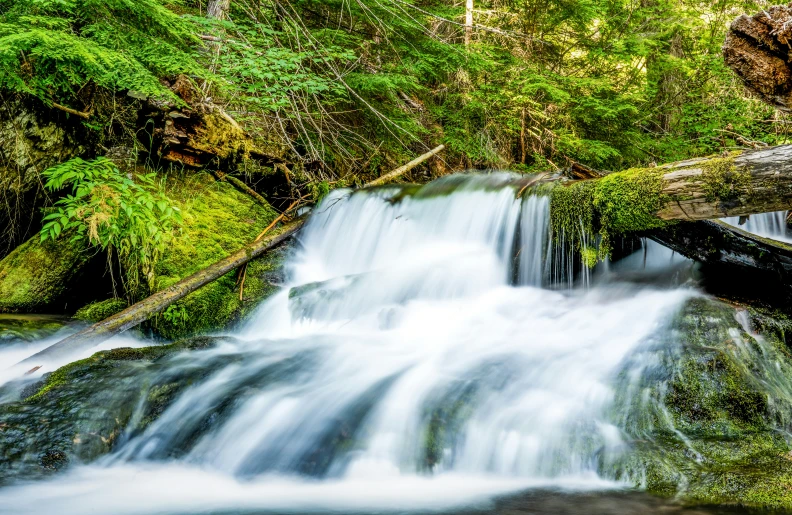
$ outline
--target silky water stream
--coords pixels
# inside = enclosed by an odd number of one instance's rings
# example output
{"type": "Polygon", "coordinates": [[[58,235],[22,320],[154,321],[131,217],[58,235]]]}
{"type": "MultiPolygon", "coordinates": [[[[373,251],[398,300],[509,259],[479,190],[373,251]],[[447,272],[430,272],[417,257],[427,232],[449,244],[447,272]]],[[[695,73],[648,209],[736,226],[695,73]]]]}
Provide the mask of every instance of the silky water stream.
{"type": "MultiPolygon", "coordinates": [[[[264,303],[249,323],[211,349],[179,353],[154,370],[141,369],[135,380],[142,384],[168,383],[189,373],[191,378],[150,423],[141,424],[149,397],[141,397],[111,453],[45,480],[13,482],[0,489],[0,513],[123,514],[380,512],[503,513],[674,513],[683,509],[630,489],[644,485],[646,470],[632,461],[634,442],[664,424],[673,439],[676,429],[653,381],[666,381],[681,350],[673,322],[690,301],[705,296],[696,290],[694,265],[654,244],[619,262],[580,273],[569,249],[559,250],[550,231],[548,198],[537,194],[517,199],[508,174],[484,176],[452,176],[419,188],[386,187],[362,192],[334,191],[315,211],[291,252],[283,290],[264,303]]],[[[780,373],[767,383],[784,395],[791,391],[780,373]]],[[[757,359],[772,359],[751,348],[757,359]]]]}

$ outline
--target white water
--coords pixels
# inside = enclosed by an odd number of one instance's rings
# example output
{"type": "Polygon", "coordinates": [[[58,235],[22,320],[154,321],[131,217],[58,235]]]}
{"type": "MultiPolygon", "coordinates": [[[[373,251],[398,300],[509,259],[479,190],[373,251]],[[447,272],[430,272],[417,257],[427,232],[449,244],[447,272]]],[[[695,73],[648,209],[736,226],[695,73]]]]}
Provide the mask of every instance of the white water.
{"type": "Polygon", "coordinates": [[[746,231],[760,236],[785,242],[792,243],[792,236],[787,229],[787,223],[788,211],[780,211],[774,212],[751,215],[747,221],[741,226],[739,224],[739,217],[731,217],[722,219],[727,223],[740,228],[746,231]]]}
{"type": "Polygon", "coordinates": [[[628,366],[639,369],[644,365],[632,358],[692,294],[686,289],[665,289],[607,281],[587,290],[554,290],[540,288],[552,277],[546,199],[534,197],[516,201],[514,189],[501,186],[507,175],[458,180],[454,194],[434,197],[438,184],[427,186],[416,196],[396,200],[397,188],[368,193],[335,192],[319,207],[301,236],[301,246],[290,263],[288,287],[264,304],[253,321],[238,335],[242,340],[191,355],[192,365],[213,370],[204,380],[192,385],[144,432],[123,443],[114,454],[89,467],[80,467],[58,480],[0,489],[0,513],[180,513],[226,509],[291,511],[329,509],[349,511],[428,509],[466,505],[511,491],[537,486],[600,488],[614,484],[598,477],[598,470],[624,453],[628,445],[611,412],[616,377],[628,366]],[[221,420],[194,441],[188,439],[214,412],[221,420]],[[218,369],[208,368],[218,357],[244,357],[218,369]],[[233,405],[221,413],[220,404],[229,398],[233,405]],[[173,448],[188,448],[174,458],[173,448]]]}

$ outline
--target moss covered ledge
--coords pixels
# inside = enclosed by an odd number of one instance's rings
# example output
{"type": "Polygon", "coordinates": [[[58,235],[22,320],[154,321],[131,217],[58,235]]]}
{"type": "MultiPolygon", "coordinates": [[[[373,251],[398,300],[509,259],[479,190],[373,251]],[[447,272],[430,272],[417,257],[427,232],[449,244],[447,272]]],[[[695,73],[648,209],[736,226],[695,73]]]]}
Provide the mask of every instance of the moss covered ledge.
{"type": "MultiPolygon", "coordinates": [[[[168,178],[167,188],[168,194],[180,208],[184,219],[183,226],[170,247],[155,267],[154,290],[159,291],[235,252],[258,236],[279,215],[274,209],[243,193],[227,182],[217,180],[209,173],[174,174],[168,178]]],[[[162,337],[172,340],[223,329],[246,316],[264,299],[276,291],[285,250],[280,249],[248,263],[241,297],[240,292],[241,278],[235,270],[173,304],[149,323],[149,328],[162,337]]]]}
{"type": "Polygon", "coordinates": [[[0,261],[0,313],[7,312],[33,313],[38,312],[64,312],[63,300],[65,296],[93,257],[96,253],[85,249],[81,242],[72,242],[66,238],[55,241],[41,242],[37,235],[21,245],[0,261]]]}

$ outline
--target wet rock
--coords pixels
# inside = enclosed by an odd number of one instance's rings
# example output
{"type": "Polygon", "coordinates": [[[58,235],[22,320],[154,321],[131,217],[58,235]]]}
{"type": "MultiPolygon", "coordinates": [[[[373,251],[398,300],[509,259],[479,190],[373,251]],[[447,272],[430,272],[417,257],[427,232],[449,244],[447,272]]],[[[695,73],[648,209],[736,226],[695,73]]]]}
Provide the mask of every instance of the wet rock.
{"type": "Polygon", "coordinates": [[[23,388],[17,401],[0,405],[0,484],[15,480],[44,477],[78,463],[89,463],[111,451],[118,440],[129,431],[139,431],[156,419],[181,391],[210,371],[195,367],[185,371],[174,366],[170,360],[185,351],[195,351],[212,347],[218,340],[214,338],[198,338],[173,344],[144,348],[125,348],[100,352],[89,358],[72,363],[23,388]]]}
{"type": "Polygon", "coordinates": [[[38,226],[39,209],[47,198],[40,175],[47,168],[67,160],[83,152],[84,147],[79,135],[85,132],[77,129],[78,123],[65,113],[47,109],[33,102],[25,102],[20,99],[0,96],[0,258],[33,234],[38,226]]]}

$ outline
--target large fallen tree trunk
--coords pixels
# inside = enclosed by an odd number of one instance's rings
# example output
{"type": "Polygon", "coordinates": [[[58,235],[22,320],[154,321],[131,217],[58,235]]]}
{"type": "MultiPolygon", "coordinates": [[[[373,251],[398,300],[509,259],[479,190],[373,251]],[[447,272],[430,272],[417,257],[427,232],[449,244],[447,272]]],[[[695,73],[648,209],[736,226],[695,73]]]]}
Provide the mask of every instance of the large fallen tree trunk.
{"type": "MultiPolygon", "coordinates": [[[[169,287],[162,290],[108,318],[66,338],[26,359],[22,363],[36,363],[57,358],[79,350],[92,347],[113,336],[136,326],[185,296],[283,243],[302,227],[305,219],[297,219],[283,227],[278,234],[265,237],[265,233],[283,218],[283,214],[258,237],[233,254],[186,278],[169,287]]],[[[364,186],[379,185],[395,179],[440,152],[445,147],[441,145],[407,164],[364,186]]]]}
{"type": "Polygon", "coordinates": [[[600,220],[605,229],[616,233],[647,230],[659,227],[669,220],[701,220],[785,210],[792,207],[792,144],[713,157],[696,159],[643,169],[635,169],[609,174],[601,178],[574,182],[553,192],[555,206],[566,204],[574,210],[582,202],[591,203],[596,219],[600,220]],[[562,198],[567,190],[568,199],[562,198]]]}

